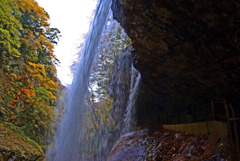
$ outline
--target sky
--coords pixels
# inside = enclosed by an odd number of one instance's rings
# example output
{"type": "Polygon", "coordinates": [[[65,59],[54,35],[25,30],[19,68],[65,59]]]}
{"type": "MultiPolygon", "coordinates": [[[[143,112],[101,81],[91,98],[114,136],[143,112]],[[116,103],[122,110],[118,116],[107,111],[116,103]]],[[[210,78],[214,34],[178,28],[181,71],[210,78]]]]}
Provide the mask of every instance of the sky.
{"type": "Polygon", "coordinates": [[[79,49],[80,50],[79,46],[84,42],[84,38],[89,29],[90,23],[93,18],[95,9],[97,4],[97,0],[40,0],[36,0],[40,6],[44,8],[48,13],[50,17],[50,27],[59,29],[61,33],[62,37],[60,37],[59,41],[57,46],[55,46],[54,53],[61,63],[57,67],[57,74],[59,78],[63,85],[70,85],[72,81],[72,75],[70,69],[70,67],[75,59],[77,61],[79,49]]]}

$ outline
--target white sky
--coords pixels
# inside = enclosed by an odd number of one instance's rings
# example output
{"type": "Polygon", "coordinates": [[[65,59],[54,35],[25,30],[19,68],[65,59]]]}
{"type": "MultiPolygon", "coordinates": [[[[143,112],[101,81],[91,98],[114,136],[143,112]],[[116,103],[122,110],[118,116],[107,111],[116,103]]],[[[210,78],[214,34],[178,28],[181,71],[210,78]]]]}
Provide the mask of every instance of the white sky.
{"type": "Polygon", "coordinates": [[[39,3],[39,6],[43,7],[47,11],[50,16],[50,23],[52,28],[58,28],[61,32],[62,37],[60,37],[58,44],[55,48],[54,53],[61,63],[57,68],[58,79],[59,78],[63,85],[71,84],[72,80],[72,75],[70,71],[70,67],[73,61],[77,59],[77,52],[78,54],[80,44],[83,42],[83,37],[88,31],[91,20],[93,17],[93,12],[96,8],[97,0],[39,0],[35,0],[39,3]]]}

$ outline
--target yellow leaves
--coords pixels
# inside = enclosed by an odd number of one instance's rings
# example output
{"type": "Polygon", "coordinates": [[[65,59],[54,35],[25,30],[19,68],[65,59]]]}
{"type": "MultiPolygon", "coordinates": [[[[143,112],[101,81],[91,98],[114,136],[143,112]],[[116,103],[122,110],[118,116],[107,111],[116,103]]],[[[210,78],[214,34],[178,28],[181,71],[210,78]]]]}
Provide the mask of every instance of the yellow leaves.
{"type": "Polygon", "coordinates": [[[29,67],[28,65],[27,68],[27,69],[30,74],[30,76],[36,80],[41,84],[43,84],[40,82],[44,82],[44,81],[46,78],[46,73],[45,69],[43,65],[39,63],[37,64],[30,62],[28,62],[29,67]]]}
{"type": "Polygon", "coordinates": [[[18,79],[18,75],[14,74],[16,73],[12,73],[10,74],[11,80],[15,81],[14,80],[18,79]]]}
{"type": "Polygon", "coordinates": [[[35,44],[37,48],[41,51],[43,50],[40,43],[41,42],[35,41],[35,44]]]}
{"type": "Polygon", "coordinates": [[[54,90],[56,87],[57,86],[55,82],[51,80],[49,80],[45,82],[44,86],[49,90],[54,90]]]}
{"type": "Polygon", "coordinates": [[[21,55],[19,51],[15,48],[12,48],[11,53],[12,56],[16,58],[17,58],[21,55]]]}
{"type": "MultiPolygon", "coordinates": [[[[41,89],[45,88],[48,92],[49,96],[49,100],[54,101],[56,101],[57,100],[55,96],[53,95],[52,91],[55,91],[57,87],[57,84],[47,76],[45,69],[45,68],[42,64],[38,64],[30,62],[28,62],[28,66],[26,66],[29,73],[29,75],[34,81],[35,87],[37,86],[41,88],[41,89]]],[[[27,96],[31,96],[29,92],[28,94],[26,90],[25,93],[27,96]]],[[[39,91],[40,93],[36,94],[36,97],[38,97],[38,96],[41,92],[39,91]]]]}
{"type": "Polygon", "coordinates": [[[48,40],[44,35],[40,34],[38,37],[39,42],[43,45],[46,49],[47,54],[50,55],[55,58],[54,54],[53,56],[53,51],[54,47],[52,43],[50,43],[52,42],[48,40]]]}
{"type": "Polygon", "coordinates": [[[46,46],[46,50],[48,57],[48,59],[52,60],[51,59],[51,58],[56,59],[55,55],[53,53],[54,46],[53,45],[51,42],[52,41],[47,40],[44,42],[45,48],[46,46]]]}
{"type": "Polygon", "coordinates": [[[53,88],[57,87],[56,86],[56,83],[53,81],[51,80],[47,83],[53,88]]]}
{"type": "Polygon", "coordinates": [[[41,33],[38,37],[39,41],[42,43],[44,43],[46,41],[46,37],[42,34],[41,33]]]}
{"type": "Polygon", "coordinates": [[[50,96],[50,99],[54,101],[58,100],[56,98],[52,93],[53,92],[48,92],[50,96]]]}
{"type": "Polygon", "coordinates": [[[50,52],[51,51],[52,51],[54,47],[52,43],[50,42],[52,41],[47,40],[45,44],[48,48],[50,52]]]}

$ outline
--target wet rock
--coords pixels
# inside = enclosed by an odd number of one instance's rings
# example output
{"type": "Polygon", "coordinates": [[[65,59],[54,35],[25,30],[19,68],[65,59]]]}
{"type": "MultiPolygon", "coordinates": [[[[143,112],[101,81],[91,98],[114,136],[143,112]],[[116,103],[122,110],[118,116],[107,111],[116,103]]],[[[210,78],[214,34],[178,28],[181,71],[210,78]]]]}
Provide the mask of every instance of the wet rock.
{"type": "Polygon", "coordinates": [[[226,139],[214,134],[204,134],[196,136],[186,134],[182,133],[178,133],[170,131],[163,129],[157,130],[145,130],[133,132],[125,135],[120,138],[112,150],[108,157],[108,161],[116,161],[135,160],[133,161],[142,160],[150,161],[152,160],[156,161],[160,160],[165,161],[179,161],[184,160],[188,161],[217,160],[229,160],[229,155],[227,152],[226,139]]]}
{"type": "Polygon", "coordinates": [[[129,98],[130,86],[131,75],[130,71],[131,71],[132,58],[131,54],[128,50],[131,50],[130,49],[125,51],[119,54],[119,55],[114,65],[112,78],[108,89],[109,94],[113,99],[114,104],[113,105],[111,112],[112,117],[117,125],[121,127],[123,124],[124,115],[126,110],[128,98],[129,98]]]}
{"type": "Polygon", "coordinates": [[[144,142],[144,138],[148,135],[147,131],[142,131],[140,132],[135,132],[129,133],[123,136],[119,139],[109,155],[107,160],[110,161],[117,161],[136,160],[140,160],[143,158],[144,154],[144,150],[146,146],[146,142],[144,142]]]}

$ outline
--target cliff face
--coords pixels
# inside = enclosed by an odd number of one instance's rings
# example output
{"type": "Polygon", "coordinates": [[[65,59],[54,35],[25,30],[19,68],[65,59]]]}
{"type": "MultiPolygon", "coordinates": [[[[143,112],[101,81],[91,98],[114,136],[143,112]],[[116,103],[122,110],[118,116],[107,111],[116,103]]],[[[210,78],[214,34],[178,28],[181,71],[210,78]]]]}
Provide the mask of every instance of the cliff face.
{"type": "Polygon", "coordinates": [[[182,110],[192,106],[200,106],[209,103],[210,98],[221,100],[225,98],[235,106],[239,106],[238,100],[240,85],[240,48],[240,1],[232,0],[209,1],[201,0],[190,1],[178,0],[174,1],[166,0],[113,0],[112,6],[114,17],[122,26],[133,41],[133,46],[135,50],[132,54],[135,58],[135,66],[140,72],[142,76],[142,92],[140,92],[141,101],[138,112],[139,119],[146,117],[152,118],[151,116],[157,111],[161,111],[172,108],[176,110],[182,110]]]}
{"type": "Polygon", "coordinates": [[[124,123],[123,124],[123,120],[127,105],[127,102],[129,97],[131,73],[131,65],[132,59],[131,54],[128,50],[124,52],[120,53],[114,65],[113,70],[112,80],[111,80],[108,91],[110,95],[113,99],[114,105],[113,103],[112,112],[111,110],[112,117],[115,121],[116,125],[120,127],[122,127],[124,123]]]}

